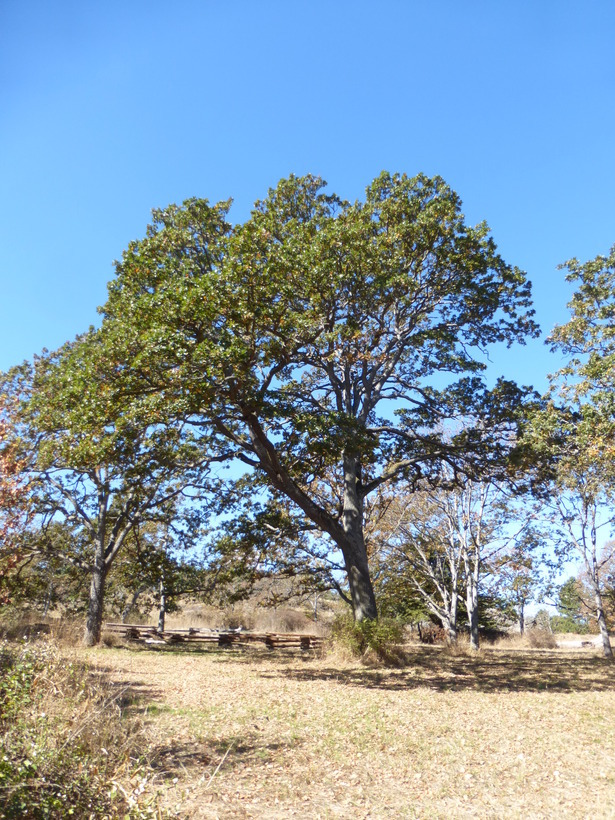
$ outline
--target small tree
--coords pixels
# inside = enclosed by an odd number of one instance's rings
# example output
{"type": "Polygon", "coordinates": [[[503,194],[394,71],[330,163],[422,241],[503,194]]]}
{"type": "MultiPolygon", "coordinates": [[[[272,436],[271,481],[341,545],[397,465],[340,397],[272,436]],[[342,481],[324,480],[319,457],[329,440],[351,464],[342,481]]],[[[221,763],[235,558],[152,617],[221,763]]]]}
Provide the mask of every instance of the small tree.
{"type": "Polygon", "coordinates": [[[606,428],[613,424],[597,413],[591,405],[583,404],[572,410],[551,405],[535,419],[535,431],[538,441],[537,446],[546,449],[550,457],[555,454],[557,460],[548,503],[553,512],[553,526],[559,530],[558,538],[563,551],[574,554],[581,559],[594,604],[594,614],[602,638],[603,650],[606,657],[613,657],[603,602],[604,572],[606,563],[601,548],[601,541],[606,542],[615,521],[615,486],[611,464],[597,457],[606,428]]]}
{"type": "Polygon", "coordinates": [[[521,620],[525,604],[535,589],[535,580],[529,573],[538,573],[537,539],[534,510],[494,482],[466,480],[462,482],[450,471],[442,471],[440,481],[436,486],[405,494],[400,492],[390,500],[377,536],[379,543],[377,554],[381,572],[396,588],[408,586],[418,595],[427,611],[440,621],[452,643],[456,640],[462,597],[470,631],[472,648],[479,646],[479,613],[487,598],[514,601],[521,620]]]}
{"type": "Polygon", "coordinates": [[[551,618],[547,609],[541,607],[536,613],[533,620],[533,624],[535,628],[542,630],[546,632],[552,632],[551,618]]]}
{"type": "Polygon", "coordinates": [[[583,264],[574,258],[561,267],[568,269],[567,280],[576,284],[577,289],[569,305],[572,315],[566,324],[556,327],[549,338],[553,347],[569,356],[569,362],[552,377],[566,408],[558,413],[554,408],[542,416],[542,428],[552,451],[556,452],[559,462],[557,471],[558,509],[572,545],[582,559],[587,579],[593,594],[596,619],[599,625],[605,657],[613,657],[604,610],[603,593],[605,564],[600,556],[597,531],[610,529],[614,520],[615,484],[615,308],[615,245],[607,256],[599,256],[583,264]]]}
{"type": "MultiPolygon", "coordinates": [[[[115,405],[105,384],[95,379],[92,364],[99,337],[94,331],[54,353],[45,353],[34,362],[15,369],[4,379],[5,390],[12,397],[11,442],[18,451],[27,480],[32,513],[43,532],[53,522],[59,521],[86,534],[91,549],[87,565],[91,581],[84,642],[89,645],[99,642],[103,613],[105,588],[109,571],[129,535],[144,521],[162,521],[171,527],[183,493],[200,494],[206,490],[207,452],[201,441],[197,446],[180,421],[170,424],[157,423],[151,416],[146,425],[136,422],[115,405]]],[[[177,535],[186,539],[191,533],[180,528],[177,535]]],[[[72,555],[64,553],[65,560],[72,560],[72,555]]]]}
{"type": "Polygon", "coordinates": [[[396,599],[396,609],[408,610],[414,615],[427,612],[440,622],[450,642],[455,643],[457,639],[458,600],[461,587],[462,557],[455,519],[454,494],[434,490],[398,495],[387,500],[386,511],[379,526],[376,565],[381,587],[388,599],[388,610],[393,609],[391,599],[396,599]]]}
{"type": "MultiPolygon", "coordinates": [[[[609,540],[604,546],[600,556],[603,596],[603,605],[607,624],[612,631],[615,625],[615,541],[609,540]]],[[[581,571],[579,579],[584,591],[583,597],[587,612],[593,617],[593,611],[591,589],[591,583],[589,583],[585,572],[581,571]]]]}
{"type": "Polygon", "coordinates": [[[578,580],[574,577],[570,577],[567,581],[558,588],[558,594],[556,604],[558,615],[551,617],[551,624],[553,632],[567,632],[583,634],[588,633],[588,626],[587,619],[583,612],[584,606],[578,580]]]}
{"type": "Polygon", "coordinates": [[[550,540],[547,526],[535,523],[536,512],[527,498],[519,510],[520,519],[515,524],[509,546],[496,560],[493,567],[493,591],[513,609],[518,624],[520,635],[525,633],[526,609],[531,602],[544,600],[552,590],[553,576],[558,566],[555,554],[548,549],[553,545],[550,540]]]}
{"type": "Polygon", "coordinates": [[[19,560],[13,572],[11,603],[20,610],[34,611],[45,616],[52,612],[73,616],[82,615],[87,611],[88,593],[87,588],[91,579],[89,570],[90,556],[90,543],[83,528],[72,526],[61,520],[49,520],[38,526],[34,524],[21,531],[17,540],[19,560]]]}

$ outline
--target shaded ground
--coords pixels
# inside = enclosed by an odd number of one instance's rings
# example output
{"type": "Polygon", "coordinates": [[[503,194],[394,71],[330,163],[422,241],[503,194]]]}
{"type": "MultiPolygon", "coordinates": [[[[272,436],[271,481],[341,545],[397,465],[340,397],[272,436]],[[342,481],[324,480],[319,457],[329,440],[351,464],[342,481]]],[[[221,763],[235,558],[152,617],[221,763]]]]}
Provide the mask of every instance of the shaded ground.
{"type": "Polygon", "coordinates": [[[483,651],[478,657],[455,655],[430,647],[410,650],[410,666],[398,670],[370,669],[331,658],[318,659],[261,652],[206,651],[199,653],[135,651],[101,649],[90,651],[91,660],[127,690],[127,708],[139,711],[150,726],[154,743],[142,752],[154,768],[164,804],[191,818],[414,818],[586,818],[615,818],[615,666],[593,653],[483,651]]]}

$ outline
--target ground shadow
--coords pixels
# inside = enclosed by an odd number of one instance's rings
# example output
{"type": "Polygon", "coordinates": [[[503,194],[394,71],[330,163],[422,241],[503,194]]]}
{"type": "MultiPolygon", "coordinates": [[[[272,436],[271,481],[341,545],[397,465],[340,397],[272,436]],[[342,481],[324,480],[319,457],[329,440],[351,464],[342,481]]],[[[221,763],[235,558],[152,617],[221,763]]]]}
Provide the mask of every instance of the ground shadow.
{"type": "MultiPolygon", "coordinates": [[[[142,750],[142,759],[152,771],[157,779],[168,780],[186,775],[206,782],[219,767],[228,770],[247,765],[262,765],[299,744],[297,740],[278,742],[267,741],[264,735],[265,728],[255,722],[244,733],[202,741],[194,739],[180,740],[172,737],[158,744],[153,744],[142,750]]],[[[98,689],[104,691],[107,705],[113,703],[120,707],[125,717],[138,717],[147,723],[148,719],[155,720],[161,712],[174,711],[166,704],[164,690],[143,680],[113,680],[119,669],[99,663],[88,673],[98,689]]],[[[250,659],[235,653],[225,656],[231,661],[242,661],[250,659]]],[[[289,663],[294,659],[286,658],[289,663]]]]}
{"type": "Polygon", "coordinates": [[[172,741],[150,747],[146,755],[148,765],[156,774],[159,779],[172,779],[182,773],[192,778],[200,776],[200,780],[205,783],[213,776],[217,769],[232,771],[248,765],[259,766],[266,764],[277,756],[288,753],[291,746],[296,749],[298,742],[267,742],[255,731],[250,733],[220,738],[214,741],[172,741]]]}
{"type": "Polygon", "coordinates": [[[297,680],[332,680],[355,686],[393,690],[426,687],[438,691],[456,691],[467,690],[487,692],[533,691],[538,692],[574,692],[615,690],[615,663],[598,655],[585,652],[563,652],[559,650],[502,650],[485,647],[478,655],[462,652],[452,652],[443,647],[423,645],[406,648],[403,653],[403,664],[398,668],[386,668],[323,666],[322,655],[317,652],[296,650],[271,650],[258,646],[219,648],[135,647],[134,651],[215,656],[218,661],[264,667],[261,674],[266,677],[284,676],[297,680]]]}
{"type": "Polygon", "coordinates": [[[251,665],[256,664],[295,664],[298,660],[306,662],[315,660],[323,657],[323,651],[320,649],[280,648],[271,649],[260,643],[248,644],[238,644],[227,647],[190,645],[188,644],[146,645],[136,642],[132,644],[122,644],[107,648],[113,651],[122,651],[137,654],[169,654],[177,656],[204,656],[220,660],[251,665]]]}
{"type": "Polygon", "coordinates": [[[388,690],[399,690],[426,687],[437,691],[524,692],[574,692],[615,690],[615,664],[603,658],[578,654],[557,655],[551,652],[504,652],[485,649],[476,657],[463,654],[451,654],[442,649],[427,647],[407,651],[405,667],[396,669],[353,668],[347,669],[307,666],[301,669],[289,668],[262,673],[266,676],[284,676],[297,680],[330,680],[347,685],[388,690]]]}
{"type": "Polygon", "coordinates": [[[89,670],[89,677],[98,687],[102,686],[107,697],[115,703],[128,715],[146,714],[153,706],[164,701],[165,694],[163,690],[154,686],[149,682],[134,680],[129,681],[121,680],[114,680],[113,676],[117,674],[117,669],[97,663],[95,667],[89,670]]]}

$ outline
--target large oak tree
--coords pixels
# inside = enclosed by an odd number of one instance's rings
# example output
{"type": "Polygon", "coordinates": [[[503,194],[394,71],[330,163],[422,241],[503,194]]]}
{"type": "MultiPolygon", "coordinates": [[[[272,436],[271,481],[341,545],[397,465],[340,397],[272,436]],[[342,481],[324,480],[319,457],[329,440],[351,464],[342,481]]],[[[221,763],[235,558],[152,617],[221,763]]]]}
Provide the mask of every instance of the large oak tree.
{"type": "Polygon", "coordinates": [[[275,495],[286,500],[333,542],[343,556],[356,619],[377,617],[363,528],[364,505],[369,495],[386,483],[402,478],[417,483],[437,474],[443,459],[456,471],[473,469],[480,460],[497,459],[506,448],[505,428],[519,393],[512,384],[501,383],[490,393],[482,383],[486,345],[520,342],[538,330],[531,317],[530,286],[523,273],[501,259],[485,225],[467,226],[458,196],[439,178],[382,174],[367,188],[365,200],[351,204],[324,192],[321,179],[310,177],[283,179],[243,224],[232,226],[227,219],[229,204],[195,199],[157,211],[144,239],[131,243],[118,264],[104,311],[102,334],[118,395],[139,414],[166,414],[187,420],[216,439],[218,448],[232,449],[234,461],[259,474],[275,495]],[[480,424],[455,436],[445,432],[447,420],[471,416],[480,424]],[[334,493],[327,490],[332,475],[338,484],[334,493]]]}

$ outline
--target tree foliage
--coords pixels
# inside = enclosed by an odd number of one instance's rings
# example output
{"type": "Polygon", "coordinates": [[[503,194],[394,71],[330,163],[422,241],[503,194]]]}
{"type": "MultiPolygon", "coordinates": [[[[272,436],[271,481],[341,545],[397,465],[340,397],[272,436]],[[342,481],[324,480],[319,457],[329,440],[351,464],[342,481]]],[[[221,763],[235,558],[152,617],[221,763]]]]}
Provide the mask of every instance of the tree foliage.
{"type": "Polygon", "coordinates": [[[594,602],[595,617],[600,629],[605,657],[613,657],[605,615],[603,596],[605,568],[606,563],[601,546],[609,539],[615,520],[615,484],[613,480],[613,465],[603,458],[600,445],[606,424],[612,423],[597,412],[595,405],[589,403],[577,404],[577,409],[551,407],[537,417],[536,428],[540,446],[556,456],[556,469],[550,485],[549,505],[554,512],[553,525],[557,529],[559,543],[569,556],[575,555],[581,560],[594,602]]]}
{"type": "Polygon", "coordinates": [[[232,227],[227,220],[229,204],[193,199],[157,212],[144,240],[131,243],[118,264],[105,307],[99,368],[117,401],[130,401],[134,416],[185,419],[207,435],[209,444],[258,476],[342,552],[356,619],[376,617],[363,525],[365,500],[381,486],[402,478],[413,483],[436,476],[443,461],[456,473],[476,471],[484,463],[499,464],[509,445],[513,414],[523,395],[513,384],[501,382],[489,392],[481,380],[484,347],[495,342],[514,343],[536,333],[530,302],[530,287],[523,273],[500,258],[486,225],[466,226],[458,197],[441,179],[383,174],[368,187],[364,201],[351,204],[324,192],[322,180],[311,176],[282,180],[254,210],[246,222],[232,227]],[[454,436],[441,435],[447,421],[471,416],[479,422],[454,436]],[[320,476],[337,475],[337,489],[332,494],[320,476]]]}
{"type": "Polygon", "coordinates": [[[567,378],[572,390],[577,397],[591,397],[593,403],[612,414],[615,407],[613,393],[615,385],[615,245],[607,256],[598,255],[595,259],[582,263],[575,259],[570,260],[561,267],[568,270],[567,281],[576,284],[577,288],[569,304],[572,316],[568,322],[555,328],[550,337],[552,346],[570,357],[568,363],[557,375],[558,379],[567,378]]]}
{"type": "Polygon", "coordinates": [[[558,614],[551,618],[551,626],[554,632],[567,632],[584,634],[588,632],[588,624],[586,615],[583,611],[584,604],[578,580],[573,575],[559,587],[556,605],[558,614]]]}
{"type": "Polygon", "coordinates": [[[24,471],[24,464],[11,434],[12,403],[10,397],[0,392],[0,605],[10,603],[14,594],[14,584],[22,559],[20,548],[20,534],[25,528],[30,516],[27,482],[24,471]]]}
{"type": "Polygon", "coordinates": [[[30,547],[30,558],[62,543],[47,536],[59,521],[88,543],[89,551],[75,551],[73,544],[64,544],[60,557],[90,574],[91,582],[85,642],[96,643],[100,637],[105,585],[109,570],[130,534],[146,521],[166,522],[176,539],[187,540],[198,531],[199,520],[207,508],[186,507],[186,515],[193,519],[183,526],[177,523],[182,496],[189,492],[192,497],[205,490],[209,462],[207,449],[186,433],[180,421],[160,425],[152,419],[134,421],[114,400],[104,381],[96,378],[94,364],[99,349],[98,334],[93,331],[54,353],[46,353],[10,372],[4,379],[4,388],[12,403],[10,443],[21,459],[22,471],[27,478],[30,508],[41,536],[21,539],[21,545],[30,547]]]}
{"type": "Polygon", "coordinates": [[[553,482],[555,504],[568,542],[582,560],[595,603],[595,616],[600,628],[605,656],[613,657],[605,616],[603,597],[604,567],[599,540],[600,531],[610,533],[615,513],[615,474],[614,470],[615,412],[615,251],[615,246],[608,257],[600,256],[585,263],[573,259],[566,263],[568,281],[577,284],[577,289],[569,305],[572,316],[566,324],[556,327],[550,338],[553,347],[569,357],[568,362],[552,378],[551,402],[534,420],[533,434],[538,446],[547,457],[555,456],[556,466],[553,482]]]}

